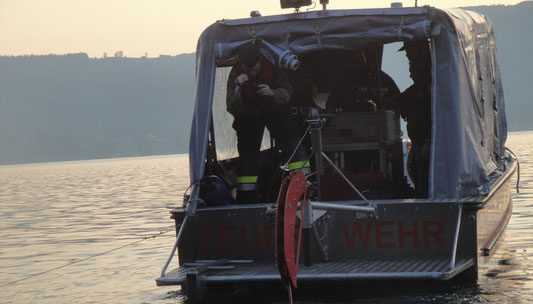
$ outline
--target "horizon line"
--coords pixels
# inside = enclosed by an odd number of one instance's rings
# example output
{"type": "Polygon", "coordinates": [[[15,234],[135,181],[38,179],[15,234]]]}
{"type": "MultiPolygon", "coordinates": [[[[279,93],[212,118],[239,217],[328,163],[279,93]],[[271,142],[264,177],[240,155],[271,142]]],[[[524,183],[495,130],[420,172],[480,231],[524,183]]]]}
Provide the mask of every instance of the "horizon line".
{"type": "Polygon", "coordinates": [[[137,57],[130,57],[126,55],[117,56],[115,55],[98,57],[98,56],[93,57],[89,56],[87,52],[78,52],[74,53],[66,53],[58,54],[60,53],[38,54],[28,54],[8,55],[0,54],[0,57],[35,57],[58,56],[81,56],[85,55],[90,59],[120,59],[118,58],[127,59],[155,59],[163,57],[174,57],[182,55],[190,55],[195,54],[195,52],[185,53],[179,53],[174,55],[164,54],[159,54],[156,56],[146,56],[148,55],[137,57]]]}

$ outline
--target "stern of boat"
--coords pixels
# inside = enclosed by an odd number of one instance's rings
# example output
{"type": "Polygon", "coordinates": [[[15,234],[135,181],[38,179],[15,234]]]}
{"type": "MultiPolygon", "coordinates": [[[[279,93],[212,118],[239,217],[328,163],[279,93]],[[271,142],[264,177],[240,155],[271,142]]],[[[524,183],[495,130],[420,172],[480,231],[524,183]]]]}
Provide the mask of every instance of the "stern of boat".
{"type": "MultiPolygon", "coordinates": [[[[311,262],[300,259],[298,282],[331,280],[417,279],[448,280],[476,265],[476,209],[464,208],[460,203],[397,200],[376,202],[376,214],[364,212],[341,210],[312,210],[311,262]]],[[[183,232],[179,247],[179,267],[165,274],[156,280],[158,285],[182,285],[190,293],[203,292],[208,286],[227,283],[282,282],[275,263],[275,214],[267,204],[253,205],[240,205],[199,209],[189,220],[183,232]]],[[[179,227],[184,215],[184,210],[176,209],[171,212],[179,227]]],[[[336,202],[340,205],[357,206],[352,202],[336,202]]]]}

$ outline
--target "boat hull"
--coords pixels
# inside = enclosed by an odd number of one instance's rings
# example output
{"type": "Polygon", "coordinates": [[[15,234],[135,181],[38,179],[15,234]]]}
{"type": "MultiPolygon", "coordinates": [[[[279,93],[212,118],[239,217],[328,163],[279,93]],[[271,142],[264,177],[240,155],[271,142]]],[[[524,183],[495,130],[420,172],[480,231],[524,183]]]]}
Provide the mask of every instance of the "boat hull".
{"type": "MultiPolygon", "coordinates": [[[[511,187],[511,177],[515,169],[513,162],[511,168],[494,183],[493,191],[487,197],[457,200],[391,200],[375,201],[377,212],[375,216],[360,212],[340,210],[313,210],[313,225],[316,229],[311,244],[311,266],[300,265],[297,282],[399,279],[404,280],[416,279],[449,280],[461,274],[468,279],[475,282],[479,264],[487,261],[512,212],[511,187]]],[[[191,297],[201,296],[205,289],[214,284],[264,282],[281,282],[280,276],[275,266],[274,229],[275,214],[268,204],[239,205],[198,209],[184,228],[183,236],[178,248],[179,267],[156,280],[158,285],[182,285],[191,297]]],[[[176,209],[171,212],[178,229],[184,216],[184,210],[176,209]]],[[[361,205],[358,201],[335,202],[347,205],[361,205]]]]}

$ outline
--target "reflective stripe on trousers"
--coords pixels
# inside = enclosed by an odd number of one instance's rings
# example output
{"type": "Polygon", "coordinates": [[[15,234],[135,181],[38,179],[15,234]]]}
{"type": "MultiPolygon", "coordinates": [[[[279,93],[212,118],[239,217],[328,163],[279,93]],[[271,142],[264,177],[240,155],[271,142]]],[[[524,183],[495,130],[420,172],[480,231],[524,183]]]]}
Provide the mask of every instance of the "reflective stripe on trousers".
{"type": "Polygon", "coordinates": [[[309,161],[297,161],[288,164],[288,169],[290,172],[291,173],[304,172],[302,173],[307,174],[311,173],[311,170],[309,161]]]}
{"type": "Polygon", "coordinates": [[[256,190],[257,186],[257,184],[258,176],[238,176],[237,178],[238,190],[245,191],[252,191],[256,190]]]}

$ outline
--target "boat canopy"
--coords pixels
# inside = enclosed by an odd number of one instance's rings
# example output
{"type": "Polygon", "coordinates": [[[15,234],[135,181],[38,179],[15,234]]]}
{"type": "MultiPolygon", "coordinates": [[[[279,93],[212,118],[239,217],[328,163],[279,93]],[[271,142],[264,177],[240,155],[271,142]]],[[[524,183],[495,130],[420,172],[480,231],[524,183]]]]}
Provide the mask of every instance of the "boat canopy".
{"type": "Polygon", "coordinates": [[[435,199],[454,199],[489,194],[491,174],[504,170],[503,159],[507,132],[502,85],[496,55],[496,48],[492,24],[483,16],[473,12],[459,9],[439,9],[428,7],[413,8],[317,11],[233,20],[220,20],[208,27],[202,34],[198,42],[196,54],[196,71],[195,102],[189,149],[191,182],[203,177],[211,121],[217,63],[232,58],[236,53],[238,47],[248,42],[260,39],[262,52],[274,63],[290,69],[297,66],[296,56],[307,52],[331,49],[348,50],[379,44],[427,39],[430,43],[432,62],[432,139],[429,190],[429,197],[435,199]]]}

